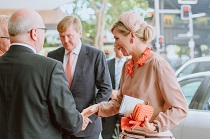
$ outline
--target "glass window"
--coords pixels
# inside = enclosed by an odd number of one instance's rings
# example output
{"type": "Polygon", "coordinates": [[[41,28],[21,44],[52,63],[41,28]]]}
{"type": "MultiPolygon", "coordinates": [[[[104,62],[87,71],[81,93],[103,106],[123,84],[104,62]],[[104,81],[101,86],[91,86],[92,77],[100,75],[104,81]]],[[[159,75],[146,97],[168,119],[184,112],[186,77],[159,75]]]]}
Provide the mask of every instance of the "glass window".
{"type": "Polygon", "coordinates": [[[185,80],[181,82],[180,83],[181,89],[187,101],[189,107],[189,105],[192,99],[200,85],[203,79],[201,78],[197,78],[195,79],[191,79],[185,80]]]}
{"type": "Polygon", "coordinates": [[[207,104],[204,105],[204,110],[209,110],[210,112],[210,87],[206,89],[208,90],[206,90],[207,92],[206,93],[207,97],[206,95],[207,101],[203,101],[207,104]]]}
{"type": "Polygon", "coordinates": [[[196,66],[196,63],[193,63],[187,66],[181,71],[177,77],[179,78],[187,75],[192,74],[196,66]]]}
{"type": "Polygon", "coordinates": [[[201,72],[210,71],[210,62],[208,61],[204,62],[200,62],[199,64],[199,67],[197,71],[194,72],[201,72]]]}
{"type": "Polygon", "coordinates": [[[206,105],[205,106],[204,110],[210,110],[210,96],[209,98],[206,105]]]}
{"type": "Polygon", "coordinates": [[[207,25],[210,26],[210,20],[207,20],[207,25]]]}

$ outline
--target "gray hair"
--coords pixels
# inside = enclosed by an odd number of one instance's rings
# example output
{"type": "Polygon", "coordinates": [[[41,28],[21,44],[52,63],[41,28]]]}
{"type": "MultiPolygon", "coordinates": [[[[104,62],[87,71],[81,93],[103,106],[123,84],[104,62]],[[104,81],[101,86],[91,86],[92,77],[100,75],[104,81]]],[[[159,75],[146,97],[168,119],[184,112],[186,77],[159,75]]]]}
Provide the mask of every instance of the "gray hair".
{"type": "Polygon", "coordinates": [[[31,20],[31,18],[19,17],[17,17],[15,21],[11,21],[14,20],[10,18],[9,20],[8,27],[8,31],[10,36],[15,36],[20,34],[27,33],[31,28],[33,23],[29,20],[31,20]]]}

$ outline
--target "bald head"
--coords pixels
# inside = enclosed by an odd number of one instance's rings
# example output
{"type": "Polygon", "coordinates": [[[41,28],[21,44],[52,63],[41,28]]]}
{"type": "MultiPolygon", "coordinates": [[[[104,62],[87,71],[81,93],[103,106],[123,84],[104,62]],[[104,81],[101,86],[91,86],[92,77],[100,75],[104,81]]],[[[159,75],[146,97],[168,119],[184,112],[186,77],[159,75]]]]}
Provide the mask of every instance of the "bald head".
{"type": "Polygon", "coordinates": [[[33,28],[37,27],[38,26],[43,26],[43,21],[41,17],[38,13],[33,10],[27,9],[20,9],[13,13],[9,21],[9,25],[8,27],[9,33],[11,36],[15,36],[17,35],[26,33],[33,28]]]}
{"type": "Polygon", "coordinates": [[[10,37],[10,42],[13,43],[22,43],[27,44],[35,48],[37,52],[41,51],[42,47],[43,48],[45,34],[44,36],[44,30],[39,29],[41,28],[45,28],[45,26],[42,18],[36,11],[28,9],[21,9],[16,11],[11,15],[11,16],[9,20],[8,27],[8,29],[10,37]]]}

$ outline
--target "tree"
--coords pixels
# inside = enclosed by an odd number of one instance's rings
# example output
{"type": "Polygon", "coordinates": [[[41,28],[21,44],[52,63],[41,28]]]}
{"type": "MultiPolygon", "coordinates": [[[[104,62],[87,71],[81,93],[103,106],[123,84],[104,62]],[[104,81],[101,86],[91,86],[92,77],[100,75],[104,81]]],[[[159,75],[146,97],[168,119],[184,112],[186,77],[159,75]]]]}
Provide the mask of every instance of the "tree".
{"type": "Polygon", "coordinates": [[[93,46],[98,48],[101,49],[104,43],[105,31],[111,29],[111,25],[117,20],[121,13],[125,11],[134,10],[138,12],[143,13],[144,10],[141,9],[148,9],[148,1],[146,0],[125,0],[127,1],[121,0],[85,0],[87,1],[82,0],[78,0],[70,3],[66,6],[66,8],[65,12],[68,14],[72,14],[72,13],[76,15],[81,19],[83,27],[83,35],[82,40],[89,44],[93,45],[93,46]]]}

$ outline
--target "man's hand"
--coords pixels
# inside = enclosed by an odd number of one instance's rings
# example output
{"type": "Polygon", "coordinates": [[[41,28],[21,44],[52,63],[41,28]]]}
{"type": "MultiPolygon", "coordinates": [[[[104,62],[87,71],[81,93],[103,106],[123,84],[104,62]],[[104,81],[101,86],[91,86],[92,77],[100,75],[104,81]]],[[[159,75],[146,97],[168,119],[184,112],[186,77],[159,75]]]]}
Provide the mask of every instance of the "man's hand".
{"type": "Polygon", "coordinates": [[[117,97],[118,91],[119,90],[112,90],[111,96],[110,97],[111,99],[115,99],[117,97]]]}
{"type": "Polygon", "coordinates": [[[95,113],[97,114],[99,109],[99,105],[97,104],[93,104],[95,105],[90,106],[85,109],[84,110],[83,108],[82,115],[84,115],[84,117],[88,117],[95,113]]]}
{"type": "Polygon", "coordinates": [[[98,112],[99,106],[100,105],[96,104],[94,105],[93,105],[85,109],[84,108],[82,112],[81,113],[81,114],[83,117],[83,125],[81,130],[85,130],[89,123],[89,122],[93,123],[92,122],[88,117],[92,115],[93,114],[98,112]]]}
{"type": "Polygon", "coordinates": [[[89,118],[84,116],[82,112],[81,114],[83,118],[83,122],[82,129],[80,130],[85,130],[89,123],[89,122],[92,123],[92,122],[89,118]]]}

